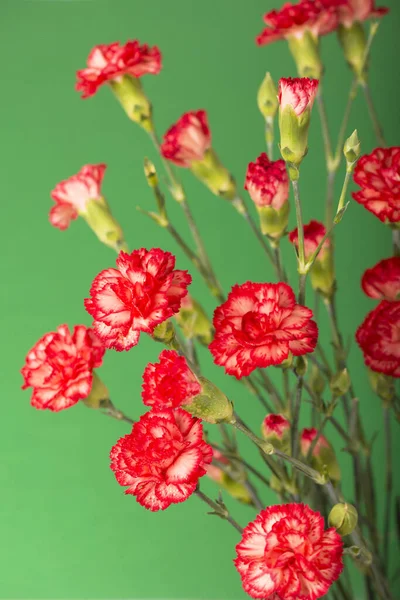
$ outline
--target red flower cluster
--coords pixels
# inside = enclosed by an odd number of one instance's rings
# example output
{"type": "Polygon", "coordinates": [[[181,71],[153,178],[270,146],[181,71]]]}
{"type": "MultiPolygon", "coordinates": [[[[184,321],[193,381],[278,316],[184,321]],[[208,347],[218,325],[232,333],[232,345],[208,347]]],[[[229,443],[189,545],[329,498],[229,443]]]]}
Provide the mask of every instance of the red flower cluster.
{"type": "Polygon", "coordinates": [[[337,27],[338,21],[337,7],[344,2],[341,0],[301,0],[298,4],[286,3],[278,10],[273,10],[264,15],[264,21],[267,26],[256,38],[257,45],[265,45],[280,39],[286,39],[292,36],[298,38],[302,36],[305,31],[310,31],[315,38],[333,31],[337,27]]]}
{"type": "Polygon", "coordinates": [[[284,160],[270,161],[265,151],[258,157],[254,163],[249,163],[246,176],[245,187],[254,203],[259,207],[268,206],[272,206],[275,210],[279,210],[288,199],[289,193],[289,181],[284,160]]]}
{"type": "MultiPolygon", "coordinates": [[[[303,456],[307,456],[310,448],[315,438],[318,434],[318,430],[314,428],[306,428],[301,432],[300,439],[300,446],[301,452],[303,456]]],[[[321,434],[318,439],[314,447],[312,454],[314,456],[318,456],[322,448],[331,448],[331,447],[327,439],[321,434]]]]}
{"type": "MultiPolygon", "coordinates": [[[[316,220],[312,220],[308,225],[304,225],[304,247],[306,260],[309,260],[318,247],[326,233],[326,229],[324,225],[316,220]]],[[[296,227],[289,235],[289,240],[298,250],[298,230],[296,227]]],[[[325,253],[330,247],[330,240],[326,239],[318,255],[319,260],[323,259],[325,253]]]]}
{"type": "Polygon", "coordinates": [[[110,452],[111,467],[119,484],[128,488],[125,493],[134,495],[140,504],[151,511],[164,510],[172,504],[184,501],[195,491],[199,478],[206,474],[207,465],[211,464],[213,449],[203,441],[203,431],[201,422],[178,407],[174,410],[168,409],[161,411],[152,410],[144,415],[133,426],[132,432],[119,440],[110,452]]]}
{"type": "Polygon", "coordinates": [[[89,201],[101,198],[101,187],[106,167],[105,163],[95,165],[84,165],[78,173],[58,183],[51,193],[51,197],[57,203],[50,209],[49,219],[52,225],[62,230],[67,229],[71,221],[77,218],[79,213],[85,212],[86,206],[89,201]]]}
{"type": "Polygon", "coordinates": [[[262,433],[265,438],[274,437],[281,439],[286,432],[290,430],[290,423],[283,415],[279,414],[269,414],[264,418],[262,425],[262,433]]]}
{"type": "Polygon", "coordinates": [[[325,595],[334,581],[336,581],[343,569],[343,545],[340,535],[332,528],[325,530],[322,516],[305,505],[294,503],[268,507],[259,514],[256,519],[244,528],[241,542],[236,546],[237,556],[234,563],[241,577],[244,589],[251,597],[269,600],[315,600],[325,595]]]}
{"type": "Polygon", "coordinates": [[[317,93],[319,82],[318,80],[305,77],[300,78],[282,78],[279,80],[278,93],[278,98],[281,110],[283,111],[286,106],[291,106],[297,116],[302,115],[307,108],[311,110],[317,93]]]}
{"type": "Polygon", "coordinates": [[[38,409],[48,409],[55,412],[71,407],[81,399],[86,398],[89,394],[92,386],[93,370],[101,365],[105,349],[91,329],[81,325],[75,326],[72,336],[67,325],[60,325],[56,332],[52,332],[43,336],[28,353],[25,364],[21,371],[24,379],[23,389],[33,387],[31,405],[38,409]]]}
{"type": "Polygon", "coordinates": [[[109,44],[103,44],[95,46],[90,53],[87,62],[87,68],[77,71],[77,77],[76,90],[82,92],[82,98],[87,98],[95,94],[100,86],[109,81],[117,79],[125,75],[129,75],[133,77],[138,78],[146,74],[158,74],[161,69],[161,54],[158,48],[155,46],[151,48],[146,44],[141,45],[137,40],[127,42],[122,46],[117,42],[109,44]]]}
{"type": "Polygon", "coordinates": [[[94,329],[107,348],[114,348],[119,351],[128,350],[138,343],[141,331],[152,334],[155,327],[178,312],[181,300],[187,294],[187,287],[191,282],[191,276],[185,271],[175,269],[175,257],[171,254],[155,248],[149,250],[142,248],[129,254],[120,252],[116,262],[118,269],[110,268],[99,273],[94,280],[90,290],[91,298],[85,300],[85,308],[94,319],[94,329]]]}
{"type": "Polygon", "coordinates": [[[354,180],[362,189],[352,194],[353,198],[376,216],[383,222],[400,222],[400,147],[391,147],[389,148],[377,148],[370,154],[360,158],[355,168],[354,175],[354,180]]]}
{"type": "Polygon", "coordinates": [[[145,405],[154,407],[157,411],[167,408],[175,408],[189,403],[194,397],[200,393],[202,388],[196,377],[188,366],[185,358],[173,350],[163,350],[159,357],[159,362],[154,364],[149,363],[146,368],[143,375],[142,398],[145,405]]]}
{"type": "Polygon", "coordinates": [[[192,162],[202,160],[206,151],[211,147],[211,134],[208,124],[207,115],[204,110],[186,112],[180,118],[164,135],[164,140],[161,146],[161,154],[167,159],[182,167],[190,167],[192,162]]]}
{"type": "Polygon", "coordinates": [[[313,351],[317,342],[318,330],[316,323],[312,319],[313,311],[296,303],[294,292],[286,283],[247,283],[233,287],[226,301],[215,310],[214,317],[215,337],[209,348],[214,357],[214,362],[225,367],[225,371],[239,379],[250,374],[254,369],[280,364],[287,359],[290,353],[296,356],[302,355],[313,351]]]}
{"type": "Polygon", "coordinates": [[[393,377],[400,377],[400,302],[391,302],[384,300],[373,310],[368,315],[356,333],[356,339],[363,352],[365,364],[372,370],[393,377]]]}
{"type": "Polygon", "coordinates": [[[395,301],[400,299],[400,257],[392,257],[383,260],[378,263],[372,268],[366,270],[362,278],[362,288],[366,295],[374,299],[395,301]]]}

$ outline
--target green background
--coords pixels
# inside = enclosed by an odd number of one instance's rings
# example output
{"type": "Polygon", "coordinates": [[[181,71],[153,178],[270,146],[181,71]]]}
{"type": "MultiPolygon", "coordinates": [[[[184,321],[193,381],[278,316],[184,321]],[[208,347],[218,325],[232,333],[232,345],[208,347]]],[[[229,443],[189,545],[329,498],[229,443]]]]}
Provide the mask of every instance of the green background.
{"type": "MultiPolygon", "coordinates": [[[[253,39],[262,27],[262,14],[282,2],[209,0],[196,3],[185,0],[61,1],[3,1],[0,6],[1,82],[1,162],[2,328],[1,361],[2,401],[0,535],[0,595],[4,598],[243,598],[239,578],[231,562],[239,535],[225,523],[206,514],[197,497],[153,515],[141,507],[118,486],[109,467],[109,449],[128,427],[79,405],[58,414],[37,411],[29,406],[29,392],[22,392],[20,370],[26,353],[40,336],[61,324],[91,323],[82,305],[94,275],[115,262],[114,252],[101,245],[80,218],[64,233],[48,224],[49,193],[56,183],[78,171],[84,163],[107,162],[104,192],[132,248],[158,246],[176,253],[180,269],[191,266],[166,233],[136,211],[137,204],[150,210],[153,199],[142,175],[143,156],[157,157],[145,133],[129,121],[106,87],[84,102],[74,90],[75,71],[83,67],[90,49],[96,44],[135,38],[159,46],[165,59],[162,74],[142,80],[153,103],[157,128],[161,133],[186,110],[207,108],[215,149],[242,186],[247,163],[264,150],[263,122],[255,103],[256,90],[267,69],[276,78],[295,75],[294,65],[284,42],[257,49],[253,39]]],[[[181,170],[188,197],[224,288],[245,280],[274,281],[273,273],[251,232],[229,204],[217,198],[181,170]]],[[[359,284],[361,272],[391,252],[389,230],[353,201],[337,231],[338,306],[344,337],[353,340],[354,330],[375,303],[362,295],[359,284]]],[[[393,11],[383,21],[372,51],[371,85],[390,145],[399,143],[398,83],[395,59],[399,52],[400,11],[397,0],[387,0],[393,11]]],[[[160,348],[143,335],[139,346],[126,353],[107,352],[101,373],[116,405],[136,419],[143,411],[140,398],[141,373],[149,360],[155,361],[160,348]]],[[[302,170],[301,190],[306,220],[323,218],[325,177],[318,117],[315,110],[310,137],[310,151],[302,170]]],[[[332,133],[336,138],[351,78],[334,35],[323,40],[323,55],[326,66],[325,90],[332,133]]],[[[264,415],[255,399],[213,365],[209,353],[201,352],[205,373],[235,399],[237,409],[256,429],[264,415]]],[[[352,342],[351,367],[368,433],[381,428],[381,405],[369,389],[360,353],[352,342]]],[[[376,145],[361,96],[355,103],[348,134],[357,126],[365,153],[376,145]]],[[[196,273],[191,291],[211,313],[215,305],[196,273]]],[[[378,491],[383,489],[383,449],[381,432],[374,447],[378,491]]],[[[227,500],[236,518],[244,525],[255,516],[252,510],[227,500]]],[[[179,207],[171,200],[169,210],[177,227],[187,236],[179,207]]],[[[285,263],[292,276],[296,273],[293,252],[285,243],[285,263]]],[[[340,453],[346,489],[351,490],[348,458],[340,453]]],[[[327,339],[327,324],[321,315],[321,335],[327,339]]],[[[266,503],[275,502],[274,496],[263,493],[266,503]]],[[[212,483],[205,484],[210,494],[217,494],[212,483]]]]}

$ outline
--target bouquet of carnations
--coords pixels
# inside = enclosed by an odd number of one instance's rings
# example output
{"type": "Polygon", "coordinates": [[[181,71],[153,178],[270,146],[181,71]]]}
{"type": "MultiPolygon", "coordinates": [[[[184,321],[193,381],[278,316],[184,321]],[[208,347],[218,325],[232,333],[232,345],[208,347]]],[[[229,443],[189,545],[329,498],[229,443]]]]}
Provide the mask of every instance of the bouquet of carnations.
{"type": "Polygon", "coordinates": [[[266,151],[248,164],[243,193],[213,148],[206,110],[188,111],[160,139],[155,131],[152,105],[142,85],[143,75],[160,73],[161,51],[138,41],[97,45],[89,54],[87,67],[77,72],[76,88],[86,100],[108,86],[130,119],[152,139],[168,179],[166,188],[159,178],[159,168],[145,158],[144,171],[155,208],[143,213],[170,234],[192,265],[191,273],[178,268],[175,256],[157,247],[131,249],[101,190],[106,164],[88,164],[53,189],[49,223],[64,231],[75,218],[82,217],[100,241],[118,253],[115,267],[107,267],[94,278],[83,305],[93,320],[92,327],[63,325],[42,337],[28,353],[22,372],[25,388],[32,388],[31,406],[57,412],[81,403],[128,424],[128,432],[110,449],[111,468],[118,484],[146,510],[160,511],[195,495],[238,532],[235,565],[248,596],[269,600],[315,600],[327,595],[334,600],[355,598],[344,577],[347,569],[358,568],[365,578],[367,599],[395,600],[394,584],[389,575],[389,538],[394,522],[395,506],[392,481],[391,418],[400,419],[400,397],[395,385],[400,375],[400,147],[386,147],[368,83],[369,56],[384,8],[376,8],[373,0],[301,0],[265,14],[265,28],[255,40],[260,47],[285,38],[296,64],[299,78],[281,78],[276,86],[268,72],[258,89],[257,102],[265,123],[266,151]],[[382,402],[385,444],[385,517],[383,529],[378,526],[371,454],[372,440],[366,435],[335,307],[336,294],[334,236],[350,202],[348,188],[352,178],[359,188],[351,197],[380,220],[393,240],[393,255],[368,269],[362,276],[362,289],[376,304],[355,332],[373,391],[382,402]],[[253,231],[270,266],[270,281],[237,283],[230,291],[222,290],[175,167],[187,169],[215,195],[229,202],[253,231]],[[105,351],[136,351],[142,333],[153,338],[155,360],[144,369],[142,390],[143,416],[136,422],[117,408],[98,373],[105,351]],[[324,69],[320,53],[320,38],[336,31],[353,78],[343,119],[335,144],[330,134],[323,96],[324,69]],[[308,129],[319,111],[327,169],[326,222],[302,223],[302,163],[308,152],[308,129]],[[254,395],[266,415],[256,433],[246,423],[245,407],[231,399],[206,376],[198,356],[199,345],[207,347],[217,365],[254,395]],[[357,94],[363,92],[377,140],[377,148],[362,154],[357,131],[348,131],[352,105],[357,94]],[[327,424],[335,428],[352,463],[354,487],[343,486],[337,456],[324,430],[327,424]],[[201,277],[217,304],[212,320],[189,289],[193,277],[201,277]],[[314,307],[320,302],[330,320],[332,355],[328,356],[320,339],[314,307]],[[243,528],[225,502],[228,497],[254,507],[254,519],[243,528]],[[176,202],[182,209],[192,241],[190,245],[170,219],[169,202],[176,202]],[[291,243],[299,276],[290,282],[280,248],[291,243]],[[241,448],[244,435],[255,445],[263,468],[248,461],[241,448]],[[342,164],[346,168],[340,198],[334,199],[334,184],[342,164]],[[312,420],[304,430],[299,424],[305,403],[312,405],[312,420]],[[267,487],[277,495],[277,503],[267,507],[261,497],[267,487]],[[201,487],[204,476],[217,484],[212,498],[201,487]],[[290,209],[295,212],[297,228],[288,232],[290,209]],[[277,386],[270,369],[280,371],[282,386],[277,386]],[[314,297],[305,297],[309,278],[314,297]],[[254,211],[248,209],[248,197],[254,204],[254,211]]]}

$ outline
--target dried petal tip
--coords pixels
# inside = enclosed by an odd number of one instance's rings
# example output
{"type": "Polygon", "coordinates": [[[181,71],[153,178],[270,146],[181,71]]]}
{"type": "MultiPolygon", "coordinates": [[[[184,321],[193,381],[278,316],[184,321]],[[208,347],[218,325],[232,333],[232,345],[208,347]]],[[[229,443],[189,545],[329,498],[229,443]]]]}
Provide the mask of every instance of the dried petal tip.
{"type": "Polygon", "coordinates": [[[258,107],[261,113],[266,119],[274,117],[278,109],[279,104],[277,97],[277,89],[271,76],[269,72],[267,72],[265,77],[262,82],[258,91],[257,97],[257,101],[258,107]]]}
{"type": "Polygon", "coordinates": [[[358,514],[356,509],[353,505],[346,503],[338,503],[331,509],[328,519],[329,525],[335,528],[337,532],[342,536],[346,536],[353,532],[357,525],[358,519],[358,514]]]}
{"type": "Polygon", "coordinates": [[[361,145],[358,136],[357,128],[345,142],[343,150],[344,155],[348,164],[348,165],[352,165],[357,161],[361,154],[361,145]]]}

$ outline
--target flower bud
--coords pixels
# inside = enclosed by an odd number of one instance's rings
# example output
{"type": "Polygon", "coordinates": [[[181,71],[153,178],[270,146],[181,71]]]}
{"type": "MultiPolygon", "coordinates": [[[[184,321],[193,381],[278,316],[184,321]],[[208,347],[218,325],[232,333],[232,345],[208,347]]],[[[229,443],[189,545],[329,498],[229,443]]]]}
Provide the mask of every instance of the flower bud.
{"type": "Polygon", "coordinates": [[[308,363],[308,362],[305,356],[298,356],[296,360],[295,368],[295,372],[298,377],[305,377],[303,376],[307,373],[308,363]]]}
{"type": "Polygon", "coordinates": [[[393,399],[395,395],[395,391],[394,382],[393,378],[382,373],[368,369],[368,374],[370,383],[372,388],[377,395],[385,402],[390,403],[393,399]]]}
{"type": "Polygon", "coordinates": [[[265,417],[261,427],[261,430],[263,438],[270,442],[276,448],[284,452],[288,452],[290,445],[290,423],[282,414],[270,414],[265,417]]]}
{"type": "Polygon", "coordinates": [[[201,393],[193,398],[190,404],[185,404],[185,410],[194,416],[199,418],[209,423],[213,424],[225,422],[229,422],[233,416],[233,405],[225,395],[211,382],[203,377],[199,376],[198,380],[202,387],[201,393]]]}
{"type": "Polygon", "coordinates": [[[153,339],[156,341],[163,343],[168,346],[172,343],[175,337],[175,331],[174,326],[171,320],[166,320],[161,323],[154,328],[152,335],[153,339]]]}
{"type": "Polygon", "coordinates": [[[357,525],[358,521],[358,514],[356,509],[353,505],[346,503],[337,503],[331,510],[328,518],[329,526],[334,527],[341,536],[346,536],[353,532],[357,525]]]}
{"type": "Polygon", "coordinates": [[[203,345],[208,347],[213,338],[213,327],[211,322],[207,316],[201,305],[188,294],[182,299],[180,311],[174,316],[186,339],[191,339],[195,338],[203,345]]]}
{"type": "Polygon", "coordinates": [[[107,388],[95,371],[93,371],[93,375],[92,386],[89,394],[83,401],[86,406],[93,409],[106,408],[110,402],[109,397],[109,393],[107,388]]]}
{"type": "Polygon", "coordinates": [[[317,92],[319,80],[313,80],[306,78],[288,78],[279,80],[279,88],[278,98],[280,107],[279,116],[279,123],[281,140],[280,144],[281,154],[284,160],[295,167],[298,167],[306,154],[308,149],[308,133],[311,115],[311,111],[317,92]]]}
{"type": "Polygon", "coordinates": [[[122,249],[126,249],[123,233],[119,223],[115,220],[105,199],[103,197],[91,200],[86,203],[85,210],[81,214],[100,241],[106,245],[118,251],[122,249]]]}
{"type": "Polygon", "coordinates": [[[129,118],[143,127],[146,131],[151,132],[154,130],[152,119],[152,108],[150,102],[144,92],[139,78],[124,75],[118,79],[114,79],[109,82],[111,88],[129,118]]]}
{"type": "Polygon", "coordinates": [[[322,394],[325,388],[326,383],[325,376],[324,378],[316,364],[312,364],[311,371],[309,379],[309,384],[314,393],[318,396],[322,394]]]}
{"type": "MultiPolygon", "coordinates": [[[[323,474],[327,473],[330,479],[334,481],[339,481],[341,476],[340,469],[333,448],[324,435],[321,434],[314,446],[311,457],[311,465],[314,469],[323,474]]],[[[318,434],[317,428],[307,428],[302,431],[300,438],[300,449],[303,457],[307,457],[309,450],[318,434]]]]}
{"type": "MultiPolygon", "coordinates": [[[[207,466],[207,476],[218,484],[222,488],[226,490],[232,497],[245,504],[252,504],[252,499],[244,483],[246,480],[246,476],[244,472],[239,474],[244,482],[240,481],[240,477],[234,479],[229,475],[219,466],[213,463],[207,466]]],[[[218,450],[214,449],[213,452],[213,458],[227,466],[227,468],[232,468],[229,460],[218,450]]]]}
{"type": "Polygon", "coordinates": [[[198,161],[194,160],[191,162],[190,169],[194,175],[216,195],[232,201],[236,195],[236,185],[232,176],[227,169],[223,166],[215,152],[211,147],[205,151],[203,159],[198,161]]]}
{"type": "Polygon", "coordinates": [[[145,158],[144,163],[144,170],[148,185],[152,188],[153,188],[157,187],[159,182],[155,166],[148,158],[145,158]]]}
{"type": "Polygon", "coordinates": [[[257,101],[258,107],[262,115],[266,118],[273,118],[277,112],[279,104],[277,97],[277,90],[273,80],[269,72],[267,72],[259,88],[257,96],[257,101]]]}
{"type": "Polygon", "coordinates": [[[344,146],[343,151],[346,161],[348,165],[353,165],[357,161],[361,154],[361,145],[358,136],[357,128],[345,142],[344,146]]]}
{"type": "Polygon", "coordinates": [[[361,83],[366,81],[367,73],[367,67],[365,63],[365,54],[367,50],[367,41],[363,25],[359,22],[356,21],[348,27],[344,25],[340,25],[338,29],[338,37],[344,53],[345,59],[354,73],[361,83]]]}
{"type": "Polygon", "coordinates": [[[351,385],[351,381],[350,376],[346,368],[339,372],[334,375],[330,382],[330,388],[334,397],[342,396],[347,393],[351,385]]]}
{"type": "Polygon", "coordinates": [[[323,67],[320,56],[318,39],[309,31],[305,31],[302,36],[289,36],[288,40],[289,44],[289,48],[295,60],[299,77],[308,77],[319,80],[323,72],[323,67]]]}

